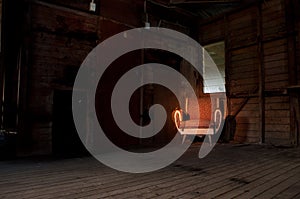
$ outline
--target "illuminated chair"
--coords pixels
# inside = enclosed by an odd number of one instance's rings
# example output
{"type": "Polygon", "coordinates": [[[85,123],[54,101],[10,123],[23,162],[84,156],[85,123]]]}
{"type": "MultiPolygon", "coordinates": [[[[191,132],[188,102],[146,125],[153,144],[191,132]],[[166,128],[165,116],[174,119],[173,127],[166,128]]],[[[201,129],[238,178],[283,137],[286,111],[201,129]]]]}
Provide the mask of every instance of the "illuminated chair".
{"type": "Polygon", "coordinates": [[[183,121],[183,114],[181,110],[175,110],[173,113],[173,119],[178,132],[183,136],[182,144],[185,140],[187,135],[208,135],[210,145],[212,145],[212,140],[211,136],[217,133],[220,129],[223,117],[222,113],[220,109],[215,109],[214,112],[213,124],[208,127],[202,127],[198,126],[198,125],[200,121],[193,120],[189,120],[183,121]]]}

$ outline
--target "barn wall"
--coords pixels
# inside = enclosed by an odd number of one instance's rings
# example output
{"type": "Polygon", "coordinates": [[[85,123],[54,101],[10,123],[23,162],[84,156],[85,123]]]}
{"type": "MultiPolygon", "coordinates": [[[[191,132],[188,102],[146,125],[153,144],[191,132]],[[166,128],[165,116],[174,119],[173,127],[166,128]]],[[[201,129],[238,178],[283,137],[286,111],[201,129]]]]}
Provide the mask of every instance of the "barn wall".
{"type": "MultiPolygon", "coordinates": [[[[295,41],[296,47],[296,59],[297,77],[297,84],[300,85],[300,11],[299,13],[300,6],[300,2],[298,1],[293,1],[294,5],[294,10],[295,28],[296,37],[295,41]]],[[[298,89],[294,91],[297,93],[298,99],[296,102],[297,107],[296,105],[295,109],[299,111],[297,112],[296,110],[296,114],[298,121],[296,122],[296,126],[298,131],[299,133],[300,126],[300,99],[299,101],[300,95],[300,90],[299,86],[298,87],[298,89]]],[[[300,136],[298,132],[297,138],[298,144],[299,146],[300,140],[300,136]]]]}
{"type": "MultiPolygon", "coordinates": [[[[296,40],[297,56],[297,69],[298,73],[296,74],[298,74],[297,78],[298,80],[298,84],[300,84],[300,13],[298,12],[297,11],[296,18],[296,29],[297,35],[296,40]]],[[[300,5],[298,5],[297,8],[300,8],[300,5]]]]}
{"type": "MultiPolygon", "coordinates": [[[[77,0],[44,0],[28,3],[26,8],[24,29],[22,67],[22,82],[20,114],[19,155],[38,154],[48,154],[52,152],[53,119],[54,99],[58,96],[69,96],[77,70],[85,57],[98,43],[115,34],[131,28],[143,26],[145,18],[143,5],[144,1],[124,0],[95,0],[97,7],[96,13],[88,11],[90,3],[77,0]]],[[[295,94],[289,94],[287,87],[291,86],[290,77],[291,53],[286,53],[291,45],[292,28],[286,26],[287,19],[286,14],[286,0],[270,0],[260,4],[250,6],[242,10],[229,13],[208,23],[201,23],[197,37],[202,45],[224,40],[226,48],[226,84],[229,100],[228,113],[234,115],[243,106],[242,110],[237,115],[237,129],[235,139],[242,142],[260,142],[265,141],[269,143],[290,144],[295,138],[295,107],[290,106],[295,94]]],[[[184,13],[166,9],[150,3],[148,6],[149,20],[152,26],[159,25],[180,31],[193,36],[193,29],[196,23],[192,18],[184,13]]],[[[295,52],[297,56],[296,65],[298,85],[300,82],[300,43],[300,18],[296,8],[294,12],[296,16],[295,29],[297,34],[295,52]]],[[[135,144],[136,140],[118,136],[117,140],[124,143],[135,144]]],[[[172,106],[164,96],[156,95],[155,102],[163,99],[162,103],[172,106]]],[[[171,139],[172,135],[160,135],[157,140],[171,139]]],[[[153,88],[145,91],[149,98],[153,97],[153,88]]],[[[137,63],[142,62],[140,55],[134,56],[137,63]]],[[[173,127],[169,124],[164,131],[168,131],[173,127]]],[[[153,58],[157,59],[157,55],[149,55],[153,58]]],[[[171,64],[170,60],[164,61],[171,64]]],[[[117,70],[112,72],[117,74],[117,70]]]]}
{"type": "Polygon", "coordinates": [[[28,68],[28,79],[26,116],[24,116],[24,127],[23,136],[27,142],[22,144],[26,150],[21,149],[20,152],[28,153],[47,154],[51,152],[52,144],[52,138],[53,98],[56,90],[63,90],[70,92],[77,71],[83,60],[91,49],[96,45],[96,42],[99,38],[98,28],[99,19],[97,16],[88,13],[41,2],[30,5],[30,21],[28,22],[31,27],[30,32],[30,52],[29,56],[30,62],[28,68]]]}
{"type": "MultiPolygon", "coordinates": [[[[136,27],[140,27],[144,25],[144,1],[107,0],[102,1],[96,0],[97,8],[96,12],[89,12],[89,1],[65,0],[67,1],[49,0],[28,2],[28,8],[26,9],[24,43],[24,60],[23,67],[25,72],[22,76],[23,87],[21,91],[22,95],[22,99],[21,117],[18,148],[19,155],[48,154],[52,152],[53,136],[53,131],[58,129],[59,133],[68,134],[68,129],[63,126],[63,122],[57,121],[66,117],[71,117],[71,115],[58,113],[59,119],[57,119],[57,111],[71,111],[68,103],[66,106],[55,102],[71,102],[70,96],[74,80],[77,72],[83,60],[96,45],[107,38],[122,31],[136,27]],[[57,124],[55,128],[53,121],[57,124]]],[[[149,20],[152,25],[162,24],[160,26],[171,28],[189,34],[192,21],[185,13],[177,13],[168,9],[162,8],[148,4],[149,20]],[[180,21],[175,19],[181,17],[180,21]]],[[[127,137],[119,137],[112,134],[111,138],[118,142],[129,145],[138,143],[137,141],[127,137]]],[[[135,56],[129,56],[123,59],[123,63],[129,60],[137,60],[131,64],[141,63],[141,53],[137,51],[135,56]]],[[[115,71],[112,73],[116,78],[122,70],[115,71]]],[[[137,105],[133,111],[136,111],[136,116],[140,114],[137,105]]],[[[72,135],[63,135],[64,139],[71,139],[72,135]]],[[[113,132],[117,132],[120,129],[109,129],[113,132]]],[[[139,95],[133,99],[139,101],[139,95]]],[[[104,90],[104,95],[109,95],[109,93],[104,90]]],[[[65,148],[69,148],[67,142],[65,148]]],[[[70,123],[72,120],[65,119],[70,123]]],[[[169,140],[170,135],[165,137],[169,140]]],[[[171,128],[170,124],[166,129],[171,128]]],[[[164,95],[160,98],[165,99],[164,95]]],[[[122,62],[122,58],[118,63],[122,62]]]]}
{"type": "MultiPolygon", "coordinates": [[[[298,84],[300,84],[300,13],[298,12],[297,11],[296,20],[296,32],[298,33],[296,39],[297,55],[297,69],[298,73],[296,74],[298,74],[297,78],[298,80],[298,84]]],[[[298,7],[299,8],[300,8],[299,4],[298,7]]]]}
{"type": "MultiPolygon", "coordinates": [[[[1,48],[2,44],[2,17],[3,13],[2,8],[3,10],[3,4],[2,0],[0,0],[0,46],[1,52],[0,53],[1,57],[2,57],[1,53],[2,55],[2,46],[1,48]]],[[[2,60],[2,58],[0,59],[2,60]]]]}
{"type": "Polygon", "coordinates": [[[286,12],[285,1],[269,1],[262,5],[262,16],[263,38],[264,43],[263,47],[264,57],[265,89],[266,95],[265,102],[265,130],[266,142],[270,142],[276,144],[291,144],[291,133],[290,100],[289,96],[285,95],[287,87],[289,86],[288,47],[287,43],[288,43],[286,20],[286,12]]]}
{"type": "Polygon", "coordinates": [[[200,44],[224,40],[225,41],[226,55],[226,87],[229,100],[228,109],[228,114],[235,114],[238,110],[245,102],[247,100],[247,103],[239,113],[236,118],[237,122],[236,134],[235,139],[242,142],[259,142],[259,113],[258,84],[259,80],[258,55],[257,50],[258,46],[256,38],[257,38],[257,26],[258,20],[257,16],[258,10],[256,6],[252,6],[240,12],[233,13],[218,20],[207,24],[201,27],[199,32],[200,36],[200,44]],[[248,98],[249,94],[249,100],[244,97],[248,98]]]}
{"type": "Polygon", "coordinates": [[[291,84],[290,80],[289,64],[293,55],[288,55],[288,43],[291,38],[287,36],[288,29],[286,24],[287,20],[286,13],[286,1],[282,0],[272,0],[257,4],[252,5],[247,8],[237,11],[229,13],[208,23],[201,23],[199,31],[199,39],[201,44],[205,44],[221,40],[225,40],[226,46],[226,81],[227,93],[229,100],[228,108],[231,115],[236,115],[237,124],[235,140],[245,142],[265,142],[275,144],[294,144],[294,137],[296,133],[293,129],[293,123],[295,119],[291,113],[291,99],[287,90],[291,84]]]}
{"type": "MultiPolygon", "coordinates": [[[[56,140],[64,139],[65,151],[68,151],[69,143],[73,143],[77,138],[70,139],[74,136],[74,129],[71,129],[72,123],[71,114],[62,115],[67,117],[62,123],[58,120],[64,120],[63,116],[57,120],[61,112],[54,116],[53,109],[57,110],[62,109],[63,112],[71,112],[70,108],[71,100],[70,95],[75,77],[80,65],[89,52],[100,42],[113,35],[136,25],[134,21],[128,21],[128,23],[116,21],[119,14],[115,13],[116,17],[113,17],[113,12],[105,12],[105,10],[110,9],[109,1],[103,1],[102,10],[98,4],[96,13],[89,12],[89,3],[66,1],[62,2],[60,1],[50,0],[45,3],[41,2],[33,3],[30,7],[30,24],[31,28],[30,32],[31,36],[30,56],[31,62],[29,68],[28,102],[27,107],[29,117],[24,117],[26,124],[23,137],[30,141],[23,147],[27,150],[21,150],[29,153],[46,154],[51,153],[55,134],[67,134],[65,135],[56,135],[56,140]],[[53,100],[59,96],[63,97],[56,102],[65,101],[56,109],[57,104],[53,100]],[[98,15],[102,11],[103,15],[98,15]],[[62,99],[66,97],[70,99],[62,99]],[[57,121],[54,125],[53,121],[57,121]],[[69,108],[64,109],[64,106],[69,108]]],[[[123,14],[130,13],[133,11],[124,9],[123,14]]],[[[119,5],[127,8],[122,1],[119,5]]],[[[118,143],[122,137],[117,139],[118,143]]],[[[112,127],[111,131],[115,131],[112,127]]]]}

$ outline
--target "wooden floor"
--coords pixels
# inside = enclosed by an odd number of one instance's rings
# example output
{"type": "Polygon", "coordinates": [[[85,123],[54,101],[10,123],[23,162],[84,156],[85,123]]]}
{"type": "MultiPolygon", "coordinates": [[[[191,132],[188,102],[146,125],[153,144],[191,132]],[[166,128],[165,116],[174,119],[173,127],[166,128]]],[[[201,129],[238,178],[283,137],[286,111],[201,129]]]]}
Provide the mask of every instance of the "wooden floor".
{"type": "Polygon", "coordinates": [[[152,173],[142,174],[131,174],[119,172],[108,168],[91,158],[81,158],[58,160],[17,160],[0,162],[0,198],[118,198],[214,198],[271,198],[300,198],[300,149],[292,149],[275,148],[257,145],[247,145],[219,144],[210,155],[201,160],[197,158],[199,147],[197,144],[192,146],[182,158],[167,168],[152,173]]]}

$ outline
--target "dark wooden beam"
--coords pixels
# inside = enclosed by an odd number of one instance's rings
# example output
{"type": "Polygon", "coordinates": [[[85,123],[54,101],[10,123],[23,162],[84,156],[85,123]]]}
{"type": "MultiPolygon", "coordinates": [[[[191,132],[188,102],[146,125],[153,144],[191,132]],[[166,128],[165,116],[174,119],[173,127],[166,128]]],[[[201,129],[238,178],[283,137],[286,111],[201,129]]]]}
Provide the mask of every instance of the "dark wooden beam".
{"type": "Polygon", "coordinates": [[[257,39],[258,43],[257,50],[258,60],[259,88],[259,110],[260,120],[259,124],[260,136],[260,141],[261,143],[265,143],[265,93],[264,95],[265,90],[265,86],[264,57],[264,49],[262,40],[263,36],[262,19],[262,6],[259,2],[258,6],[257,15],[257,39]]]}
{"type": "MultiPolygon", "coordinates": [[[[295,20],[294,0],[285,0],[285,11],[286,21],[287,33],[288,61],[288,69],[289,81],[289,85],[292,86],[297,84],[297,76],[296,55],[296,46],[295,27],[295,23],[294,18],[295,20]]],[[[298,96],[297,90],[290,90],[289,94],[290,96],[290,127],[291,131],[290,132],[290,136],[291,144],[296,145],[298,141],[297,140],[297,135],[299,134],[299,130],[297,126],[299,127],[299,120],[300,118],[297,118],[297,114],[296,114],[299,109],[298,96]]]]}
{"type": "Polygon", "coordinates": [[[231,52],[227,49],[229,49],[229,42],[230,44],[229,38],[229,34],[228,21],[228,17],[226,16],[224,16],[224,28],[225,36],[224,34],[225,52],[225,84],[226,88],[227,102],[227,109],[228,113],[226,114],[230,115],[232,111],[231,108],[231,100],[229,96],[230,94],[230,77],[229,73],[230,73],[229,69],[231,62],[230,63],[231,57],[231,52]]]}
{"type": "Polygon", "coordinates": [[[196,16],[186,10],[179,8],[175,6],[171,6],[163,4],[158,3],[155,1],[151,0],[147,0],[147,12],[148,14],[153,16],[153,18],[161,20],[168,21],[169,23],[178,24],[179,26],[183,26],[187,27],[191,29],[195,27],[196,21],[196,16]]]}
{"type": "Polygon", "coordinates": [[[217,4],[232,3],[230,4],[235,3],[241,3],[241,0],[197,0],[199,1],[195,0],[170,0],[170,4],[172,5],[189,4],[217,4]]]}
{"type": "MultiPolygon", "coordinates": [[[[57,0],[40,0],[40,2],[46,2],[50,4],[61,6],[74,10],[76,10],[90,13],[99,15],[98,14],[100,13],[100,0],[94,0],[94,2],[96,5],[96,12],[93,12],[89,11],[89,8],[91,0],[82,1],[74,0],[63,0],[65,1],[57,0]]],[[[35,1],[37,0],[32,0],[35,1]]]]}
{"type": "Polygon", "coordinates": [[[24,10],[24,4],[23,0],[19,0],[14,2],[7,0],[3,0],[2,37],[2,53],[1,81],[1,98],[3,99],[2,103],[3,113],[3,122],[2,126],[3,128],[15,131],[17,127],[17,117],[18,107],[17,103],[18,99],[18,70],[20,50],[22,39],[22,23],[24,10]]]}
{"type": "Polygon", "coordinates": [[[175,5],[168,4],[162,3],[158,1],[154,0],[145,0],[148,2],[147,5],[155,5],[159,7],[165,11],[164,15],[169,15],[168,13],[171,11],[176,13],[180,15],[178,16],[177,14],[177,18],[181,18],[179,16],[187,18],[185,17],[187,17],[191,19],[196,16],[195,14],[185,9],[183,9],[175,5]]]}

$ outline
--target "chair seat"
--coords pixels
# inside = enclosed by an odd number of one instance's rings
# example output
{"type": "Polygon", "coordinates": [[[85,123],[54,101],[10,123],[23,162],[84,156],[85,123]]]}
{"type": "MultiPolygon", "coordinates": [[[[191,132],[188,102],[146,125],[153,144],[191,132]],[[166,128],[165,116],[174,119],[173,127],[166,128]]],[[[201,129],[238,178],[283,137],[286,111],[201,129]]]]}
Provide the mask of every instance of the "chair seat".
{"type": "Polygon", "coordinates": [[[173,111],[172,116],[173,116],[173,120],[178,131],[183,137],[182,143],[183,143],[187,135],[208,135],[210,145],[212,145],[212,138],[211,136],[213,135],[219,130],[222,119],[222,112],[218,109],[216,109],[214,113],[214,118],[213,123],[213,127],[208,120],[189,120],[183,121],[182,112],[178,110],[173,111]]]}
{"type": "Polygon", "coordinates": [[[209,120],[205,120],[202,119],[198,120],[191,120],[181,121],[179,125],[179,128],[209,128],[210,126],[210,122],[209,120]]]}
{"type": "Polygon", "coordinates": [[[185,128],[179,131],[179,133],[183,135],[213,135],[214,133],[214,129],[212,128],[185,128]]]}

